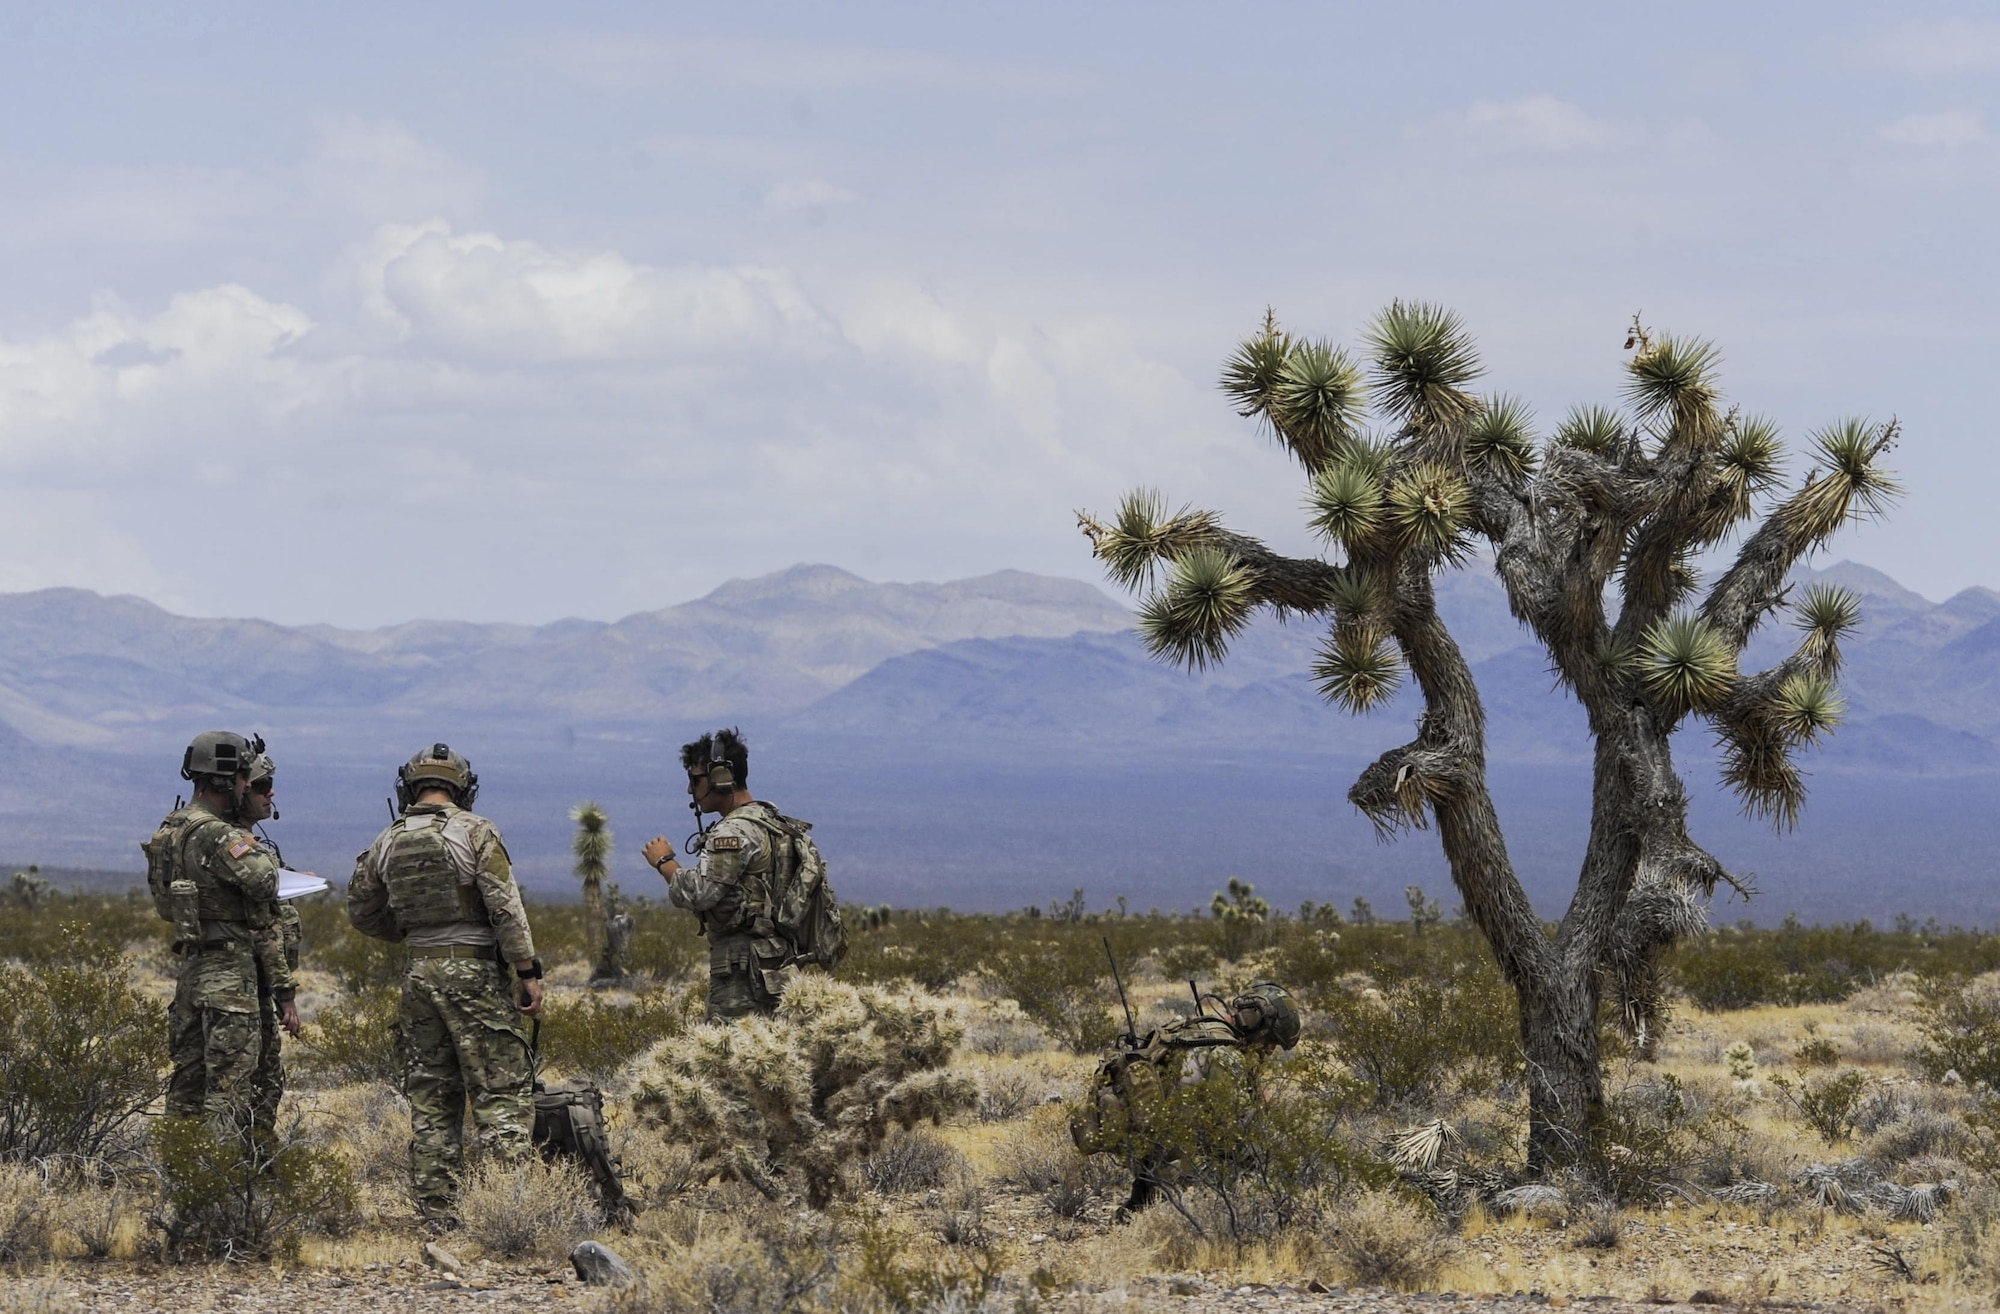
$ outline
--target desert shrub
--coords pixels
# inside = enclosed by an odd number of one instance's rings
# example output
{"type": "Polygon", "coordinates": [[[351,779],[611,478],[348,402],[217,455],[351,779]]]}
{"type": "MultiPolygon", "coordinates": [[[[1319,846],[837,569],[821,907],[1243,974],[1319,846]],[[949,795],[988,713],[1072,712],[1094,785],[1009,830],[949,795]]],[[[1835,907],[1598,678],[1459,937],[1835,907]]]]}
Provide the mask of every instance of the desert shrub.
{"type": "MultiPolygon", "coordinates": [[[[835,1241],[828,1223],[813,1215],[787,1217],[760,1210],[703,1208],[685,1210],[665,1220],[666,1244],[659,1258],[637,1264],[638,1282],[608,1293],[605,1314],[782,1314],[818,1307],[835,1271],[835,1241]]],[[[647,1219],[648,1228],[661,1226],[660,1220],[647,1219]]]]}
{"type": "Polygon", "coordinates": [[[1737,1177],[1747,1152],[1748,1129],[1730,1106],[1670,1074],[1629,1085],[1608,1094],[1598,1130],[1583,1167],[1590,1180],[1616,1204],[1654,1203],[1664,1194],[1689,1184],[1723,1185],[1737,1177]]]}
{"type": "Polygon", "coordinates": [[[311,1144],[296,1125],[252,1138],[217,1134],[201,1119],[166,1118],[155,1123],[151,1140],[152,1166],[161,1186],[155,1222],[164,1233],[168,1257],[177,1262],[193,1259],[233,1259],[292,1254],[305,1230],[354,1219],[359,1207],[352,1169],[331,1146],[311,1144]]]}
{"type": "Polygon", "coordinates": [[[1414,1291],[1430,1284],[1457,1249],[1435,1217],[1403,1197],[1387,1190],[1364,1191],[1344,1201],[1327,1219],[1327,1249],[1346,1277],[1355,1283],[1414,1291]]]}
{"type": "Polygon", "coordinates": [[[937,1235],[949,1245],[984,1245],[990,1243],[991,1235],[987,1222],[988,1185],[962,1156],[951,1170],[933,1216],[937,1235]]]}
{"type": "Polygon", "coordinates": [[[400,985],[373,987],[345,997],[320,1010],[288,1056],[288,1066],[304,1084],[380,1083],[399,1087],[408,1062],[399,1020],[401,997],[400,985]]]}
{"type": "Polygon", "coordinates": [[[165,1052],[165,1008],[134,989],[118,946],[93,936],[72,923],[58,929],[58,940],[33,967],[0,964],[0,1160],[42,1159],[57,1156],[98,1160],[122,1156],[133,1150],[135,1121],[160,1090],[159,1064],[165,1052]]]}
{"type": "Polygon", "coordinates": [[[1040,1093],[1047,1085],[1034,1074],[1017,1070],[1003,1071],[989,1070],[982,1074],[976,1111],[980,1121],[991,1122],[1010,1121],[1023,1115],[1040,1102],[1040,1093]]]}
{"type": "Polygon", "coordinates": [[[1186,1084],[1168,1083],[1147,1109],[1127,1151],[1133,1160],[1172,1161],[1169,1175],[1182,1194],[1212,1197],[1232,1241],[1239,1242],[1312,1221],[1325,1200],[1357,1183],[1380,1183],[1388,1177],[1382,1166],[1355,1154],[1337,1133],[1337,1122],[1354,1091],[1325,1051],[1310,1044],[1289,1062],[1269,1062],[1252,1053],[1210,1050],[1207,1076],[1186,1084]]]}
{"type": "Polygon", "coordinates": [[[1954,1072],[1969,1085],[2000,1092],[2000,986],[1984,981],[1943,980],[1921,993],[1916,1024],[1923,1041],[1910,1053],[1911,1061],[1929,1080],[1942,1081],[1947,1073],[1954,1072]]]}
{"type": "Polygon", "coordinates": [[[1850,1139],[1855,1131],[1857,1114],[1869,1083],[1866,1075],[1856,1070],[1830,1076],[1802,1078],[1796,1081],[1781,1077],[1772,1078],[1770,1084],[1790,1108],[1799,1123],[1818,1135],[1823,1143],[1830,1146],[1850,1139]]]}
{"type": "Polygon", "coordinates": [[[459,1196],[458,1209],[463,1234],[489,1255],[506,1259],[529,1258],[559,1260],[603,1223],[589,1179],[570,1162],[544,1163],[535,1158],[514,1161],[489,1158],[470,1169],[459,1196]]]}
{"type": "Polygon", "coordinates": [[[861,1300],[845,1302],[843,1307],[880,1310],[888,1314],[922,1314],[950,1309],[978,1310],[998,1284],[1003,1273],[1003,1254],[991,1245],[961,1244],[941,1251],[882,1219],[864,1219],[855,1236],[851,1272],[844,1284],[858,1289],[861,1300]]]}
{"type": "Polygon", "coordinates": [[[1052,1106],[1036,1113],[1024,1126],[1007,1135],[997,1147],[997,1160],[1002,1181],[1031,1192],[1045,1192],[1067,1178],[1080,1179],[1082,1159],[1068,1132],[1068,1114],[1059,1107],[1052,1106]]]}
{"type": "Polygon", "coordinates": [[[1077,935],[1031,942],[1002,950],[985,966],[1003,990],[1018,1003],[1024,1013],[1059,1043],[1076,1053],[1093,1053],[1108,1047],[1123,1028],[1112,1016],[1115,997],[1103,944],[1077,935]]]}
{"type": "Polygon", "coordinates": [[[861,1161],[862,1176],[870,1188],[883,1195],[896,1195],[942,1187],[964,1160],[962,1156],[931,1131],[920,1127],[889,1135],[881,1146],[861,1161]]]}
{"type": "Polygon", "coordinates": [[[1598,1203],[1586,1206],[1573,1221],[1568,1230],[1569,1245],[1582,1249],[1611,1250],[1617,1248],[1622,1240],[1623,1222],[1622,1215],[1615,1204],[1598,1203]]]}
{"type": "Polygon", "coordinates": [[[908,1127],[974,1106],[979,1088],[971,1076],[944,1070],[964,1030],[947,1004],[922,992],[847,985],[810,972],[791,985],[774,1016],[695,1026],[683,1037],[659,1045],[637,1065],[633,1107],[641,1122],[696,1149],[700,1175],[739,1179],[776,1198],[780,1166],[797,1167],[808,1201],[817,1207],[846,1192],[845,1167],[878,1148],[892,1125],[908,1127]]]}
{"type": "Polygon", "coordinates": [[[329,901],[306,901],[301,908],[301,935],[312,967],[332,974],[344,993],[361,996],[388,988],[399,987],[407,971],[408,951],[403,945],[367,936],[351,927],[340,908],[329,901]]]}
{"type": "Polygon", "coordinates": [[[53,1241],[50,1189],[40,1170],[18,1164],[0,1163],[0,1263],[19,1264],[47,1258],[53,1241]]]}
{"type": "Polygon", "coordinates": [[[1388,983],[1374,992],[1332,987],[1319,992],[1317,1027],[1330,1037],[1335,1053],[1370,1090],[1377,1108],[1428,1107],[1450,1090],[1467,1096],[1486,1093],[1518,1075],[1522,1065],[1518,1015],[1513,992],[1491,967],[1469,962],[1455,972],[1412,976],[1388,983]]]}
{"type": "Polygon", "coordinates": [[[87,1258],[107,1259],[117,1251],[136,1215],[133,1196],[122,1181],[114,1176],[108,1184],[77,1178],[62,1185],[50,1195],[52,1228],[74,1242],[87,1258]]]}
{"type": "Polygon", "coordinates": [[[1268,943],[1271,909],[1268,901],[1256,895],[1254,885],[1232,876],[1228,879],[1227,890],[1215,893],[1209,908],[1219,930],[1218,950],[1223,959],[1233,963],[1252,950],[1268,943]]]}
{"type": "Polygon", "coordinates": [[[1835,1067],[1841,1062],[1842,1054],[1838,1046],[1828,1038],[1810,1035],[1794,1051],[1793,1060],[1795,1065],[1801,1069],[1811,1067],[1835,1067]]]}
{"type": "Polygon", "coordinates": [[[1038,1052],[1047,1046],[1047,1038],[1039,1027],[1025,1015],[1017,1001],[1010,998],[988,1001],[967,1023],[966,1047],[978,1053],[1016,1056],[1038,1052]]]}
{"type": "Polygon", "coordinates": [[[686,996],[658,989],[625,1003],[610,1003],[596,993],[545,995],[539,1037],[541,1063],[545,1069],[601,1083],[661,1040],[683,1033],[690,1021],[686,996]]]}

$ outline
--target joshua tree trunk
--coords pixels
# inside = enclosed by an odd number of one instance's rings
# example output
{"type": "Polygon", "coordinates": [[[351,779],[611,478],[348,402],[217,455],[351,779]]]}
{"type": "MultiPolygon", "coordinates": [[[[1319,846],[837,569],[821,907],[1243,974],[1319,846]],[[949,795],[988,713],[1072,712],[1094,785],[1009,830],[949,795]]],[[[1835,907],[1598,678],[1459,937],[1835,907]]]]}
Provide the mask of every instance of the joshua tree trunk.
{"type": "Polygon", "coordinates": [[[1897,427],[1850,420],[1814,435],[1815,465],[1797,491],[1773,506],[1705,592],[1691,563],[1755,518],[1754,498],[1777,484],[1782,447],[1771,424],[1719,409],[1708,344],[1653,337],[1635,321],[1627,341],[1631,417],[1602,408],[1578,408],[1539,446],[1520,402],[1465,392],[1479,370],[1472,343],[1454,316],[1435,307],[1395,303],[1371,324],[1369,380],[1336,347],[1287,335],[1270,318],[1226,366],[1223,383],[1244,415],[1265,422],[1307,471],[1314,525],[1345,560],[1283,557],[1196,509],[1169,514],[1156,493],[1130,494],[1111,523],[1079,514],[1097,556],[1128,587],[1147,588],[1140,630],[1154,653],[1196,668],[1218,660],[1258,607],[1330,622],[1315,670],[1323,695],[1358,713],[1389,697],[1406,667],[1424,699],[1417,735],[1364,769],[1348,796],[1384,833],[1436,824],[1458,893],[1518,996],[1530,1108],[1530,1163],[1541,1168],[1575,1161],[1587,1154],[1604,1104],[1597,1019],[1606,990],[1644,1054],[1658,1036],[1660,955],[1679,938],[1706,928],[1704,902],[1720,880],[1742,887],[1686,833],[1686,793],[1671,758],[1671,737],[1691,714],[1710,721],[1725,747],[1725,776],[1749,810],[1790,826],[1804,797],[1791,754],[1837,724],[1839,639],[1859,615],[1853,594],[1821,586],[1792,602],[1785,582],[1791,568],[1851,518],[1880,512],[1896,486],[1877,466],[1897,427]],[[1433,573],[1467,558],[1475,540],[1484,540],[1513,611],[1546,649],[1559,682],[1584,706],[1594,746],[1590,830],[1571,902],[1551,935],[1532,907],[1513,869],[1487,786],[1483,708],[1467,662],[1434,606],[1433,573]],[[1797,651],[1769,671],[1743,676],[1736,661],[1761,620],[1788,604],[1804,637],[1797,651]],[[1383,443],[1361,436],[1364,391],[1394,429],[1383,443]]]}

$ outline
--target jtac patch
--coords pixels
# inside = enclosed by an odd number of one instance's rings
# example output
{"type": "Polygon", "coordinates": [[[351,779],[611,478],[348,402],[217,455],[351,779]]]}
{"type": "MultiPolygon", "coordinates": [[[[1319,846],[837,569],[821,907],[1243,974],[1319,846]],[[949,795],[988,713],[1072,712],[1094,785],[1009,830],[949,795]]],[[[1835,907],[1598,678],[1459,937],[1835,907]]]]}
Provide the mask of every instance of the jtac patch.
{"type": "Polygon", "coordinates": [[[741,836],[729,835],[712,836],[707,840],[704,846],[708,851],[726,852],[742,851],[745,842],[741,836]]]}
{"type": "Polygon", "coordinates": [[[246,837],[231,845],[228,850],[228,855],[233,859],[240,859],[255,848],[254,840],[246,837]]]}

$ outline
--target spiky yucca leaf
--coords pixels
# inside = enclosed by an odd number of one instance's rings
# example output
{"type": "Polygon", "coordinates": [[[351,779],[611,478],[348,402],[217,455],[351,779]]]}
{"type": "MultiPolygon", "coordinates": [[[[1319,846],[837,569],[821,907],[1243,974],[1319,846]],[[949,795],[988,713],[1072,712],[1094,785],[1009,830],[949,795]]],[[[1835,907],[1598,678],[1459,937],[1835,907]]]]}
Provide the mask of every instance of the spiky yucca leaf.
{"type": "Polygon", "coordinates": [[[1737,677],[1736,653],[1718,633],[1698,617],[1684,614],[1662,619],[1649,630],[1643,642],[1640,657],[1641,678],[1649,692],[1673,715],[1712,709],[1728,694],[1737,677]]]}
{"type": "Polygon", "coordinates": [[[1463,390],[1482,373],[1473,340],[1456,314],[1432,303],[1396,300],[1373,320],[1364,333],[1375,358],[1369,387],[1386,411],[1399,419],[1423,425],[1453,426],[1472,417],[1479,403],[1463,390]]]}
{"type": "Polygon", "coordinates": [[[1817,461],[1803,488],[1778,512],[1795,542],[1819,543],[1850,520],[1879,516],[1902,490],[1899,482],[1876,463],[1894,444],[1899,429],[1894,421],[1879,426],[1853,417],[1813,435],[1817,461]]]}
{"type": "Polygon", "coordinates": [[[1455,1157],[1463,1154],[1464,1142],[1460,1133],[1441,1117],[1386,1137],[1385,1146],[1390,1163],[1407,1172],[1420,1172],[1436,1168],[1449,1152],[1455,1157]]]}
{"type": "Polygon", "coordinates": [[[1772,421],[1760,416],[1738,417],[1729,427],[1718,456],[1725,478],[1739,484],[1748,492],[1761,492],[1773,485],[1782,474],[1784,449],[1778,428],[1772,421]]]}
{"type": "Polygon", "coordinates": [[[1359,371],[1342,350],[1322,340],[1307,340],[1294,343],[1281,364],[1267,413],[1284,443],[1309,471],[1320,471],[1334,461],[1353,437],[1363,401],[1359,371]]]}
{"type": "Polygon", "coordinates": [[[1671,420],[1675,432],[1688,439],[1711,438],[1717,392],[1714,375],[1721,355],[1709,341],[1663,335],[1635,355],[1628,365],[1627,397],[1642,420],[1649,420],[1663,415],[1671,420]]]}
{"type": "Polygon", "coordinates": [[[1320,694],[1353,714],[1365,712],[1387,700],[1401,683],[1401,660],[1388,640],[1343,628],[1321,644],[1313,670],[1320,694]]]}
{"type": "Polygon", "coordinates": [[[1614,409],[1600,405],[1573,406],[1556,430],[1553,439],[1554,443],[1602,455],[1608,453],[1625,435],[1624,421],[1614,409]]]}
{"type": "Polygon", "coordinates": [[[1794,826],[1806,799],[1804,782],[1779,731],[1774,726],[1726,739],[1722,778],[1737,794],[1747,815],[1766,818],[1781,830],[1794,826]]]}
{"type": "Polygon", "coordinates": [[[1383,591],[1377,578],[1369,571],[1351,565],[1339,573],[1329,595],[1339,625],[1372,634],[1377,628],[1377,616],[1384,600],[1383,591]]]}
{"type": "Polygon", "coordinates": [[[1463,532],[1471,506],[1470,491],[1463,477],[1443,463],[1426,461],[1406,471],[1391,483],[1386,501],[1389,522],[1403,547],[1425,557],[1456,560],[1465,550],[1463,532]]]}
{"type": "Polygon", "coordinates": [[[1253,582],[1250,572],[1222,549],[1204,544],[1178,556],[1163,588],[1144,602],[1139,613],[1139,632],[1150,653],[1198,671],[1225,657],[1229,640],[1243,628],[1251,615],[1253,582]]]}
{"type": "Polygon", "coordinates": [[[1312,527],[1321,534],[1350,548],[1373,539],[1384,522],[1384,498],[1380,480],[1362,462],[1343,460],[1317,473],[1314,478],[1307,504],[1312,527]]]}
{"type": "Polygon", "coordinates": [[[1219,385],[1235,404],[1238,414],[1246,418],[1262,416],[1269,407],[1283,366],[1293,341],[1290,335],[1278,329],[1274,317],[1268,314],[1262,331],[1244,340],[1225,364],[1219,385]]]}
{"type": "Polygon", "coordinates": [[[1092,542],[1092,550],[1119,584],[1129,590],[1150,584],[1160,560],[1176,556],[1207,539],[1217,528],[1214,514],[1185,507],[1169,517],[1163,496],[1153,489],[1136,489],[1124,496],[1112,524],[1106,525],[1079,511],[1078,522],[1092,542]]]}
{"type": "Polygon", "coordinates": [[[1466,451],[1469,460],[1487,464],[1509,482],[1517,481],[1532,473],[1536,462],[1536,448],[1531,429],[1531,413],[1524,401],[1510,395],[1500,394],[1485,399],[1467,434],[1466,451]]]}
{"type": "Polygon", "coordinates": [[[1794,623],[1806,633],[1802,648],[1823,665],[1836,665],[1839,658],[1839,641],[1858,623],[1860,616],[1860,599],[1852,590],[1821,581],[1813,585],[1794,607],[1794,623]]]}
{"type": "Polygon", "coordinates": [[[1816,744],[1821,736],[1839,725],[1845,711],[1844,700],[1828,676],[1816,671],[1791,676],[1782,683],[1770,702],[1769,715],[1792,742],[1816,744]]]}

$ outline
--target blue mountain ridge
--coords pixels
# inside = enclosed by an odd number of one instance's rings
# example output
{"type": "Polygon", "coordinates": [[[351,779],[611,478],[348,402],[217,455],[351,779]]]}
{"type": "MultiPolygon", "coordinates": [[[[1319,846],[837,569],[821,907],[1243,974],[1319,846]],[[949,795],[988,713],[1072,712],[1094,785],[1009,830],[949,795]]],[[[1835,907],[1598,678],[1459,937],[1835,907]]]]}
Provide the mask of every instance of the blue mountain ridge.
{"type": "MultiPolygon", "coordinates": [[[[1130,611],[1091,585],[1013,572],[944,584],[875,584],[831,567],[803,566],[756,580],[734,581],[693,602],[613,622],[569,620],[541,626],[422,621],[366,632],[174,616],[142,601],[61,589],[0,598],[0,853],[49,866],[137,870],[137,841],[172,800],[180,745],[211,724],[262,730],[280,764],[281,821],[270,828],[295,862],[339,875],[381,822],[394,764],[438,738],[470,752],[484,779],[479,807],[501,823],[527,884],[548,894],[567,891],[568,807],[588,797],[606,806],[622,839],[616,870],[631,893],[659,893],[635,852],[646,835],[689,831],[675,746],[716,723],[741,723],[754,748],[753,787],[816,822],[846,898],[990,908],[1043,902],[1081,885],[1092,902],[1189,907],[1235,874],[1281,902],[1366,898],[1391,911],[1410,882],[1453,902],[1436,837],[1418,832],[1384,846],[1345,801],[1346,786],[1372,756],[1408,737],[1419,703],[1407,688],[1376,714],[1349,718],[1320,699],[1309,674],[1319,626],[1259,622],[1221,665],[1193,674],[1154,661],[1130,629],[1130,611]],[[78,790],[94,804],[82,822],[54,806],[78,790]]],[[[1785,837],[1743,820],[1715,782],[1713,745],[1698,724],[1678,737],[1701,841],[1765,892],[1722,916],[1885,917],[1902,910],[1976,923],[2000,919],[1980,826],[2000,787],[2000,594],[1975,588],[1935,605],[1868,568],[1844,563],[1796,580],[1834,579],[1864,595],[1864,623],[1845,648],[1849,722],[1808,759],[1815,795],[1798,830],[1785,837]]],[[[1581,854],[1588,796],[1588,747],[1581,710],[1560,691],[1488,572],[1473,567],[1440,580],[1440,604],[1475,668],[1488,714],[1493,783],[1518,871],[1540,907],[1556,916],[1581,854]]],[[[1746,655],[1751,667],[1776,659],[1796,636],[1771,624],[1746,655]]]]}

